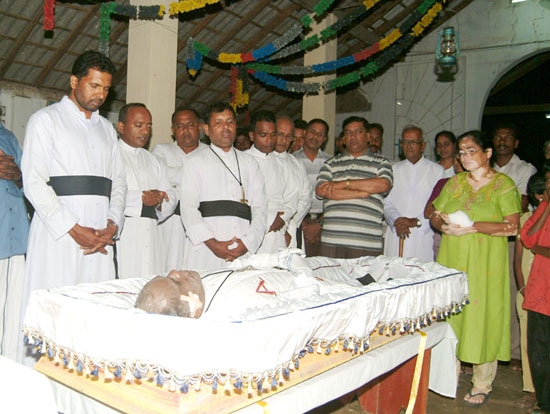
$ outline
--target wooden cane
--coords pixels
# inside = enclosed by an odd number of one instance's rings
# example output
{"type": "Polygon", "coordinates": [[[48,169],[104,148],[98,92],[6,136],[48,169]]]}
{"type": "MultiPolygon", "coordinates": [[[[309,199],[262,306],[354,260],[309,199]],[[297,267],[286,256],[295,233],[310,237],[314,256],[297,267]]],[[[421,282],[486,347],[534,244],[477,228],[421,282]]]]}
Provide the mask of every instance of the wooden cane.
{"type": "Polygon", "coordinates": [[[405,239],[406,238],[402,235],[399,240],[399,257],[403,257],[404,245],[405,239]]]}

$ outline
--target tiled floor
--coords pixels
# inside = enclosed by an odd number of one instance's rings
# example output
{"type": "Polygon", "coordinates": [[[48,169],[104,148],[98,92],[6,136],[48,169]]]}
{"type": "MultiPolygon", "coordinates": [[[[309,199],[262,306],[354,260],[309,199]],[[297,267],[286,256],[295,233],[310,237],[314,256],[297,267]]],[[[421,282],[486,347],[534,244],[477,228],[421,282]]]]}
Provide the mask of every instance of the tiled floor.
{"type": "MultiPolygon", "coordinates": [[[[428,397],[428,406],[426,414],[521,414],[528,413],[528,410],[523,410],[517,407],[514,403],[524,395],[521,390],[522,384],[521,374],[505,365],[499,365],[498,373],[493,386],[493,390],[490,400],[482,407],[468,407],[464,405],[462,401],[464,396],[471,386],[470,377],[462,375],[461,377],[456,399],[452,399],[440,396],[430,391],[428,397]]],[[[363,414],[357,398],[343,407],[337,400],[309,412],[309,414],[363,414]]],[[[381,413],[384,414],[399,414],[397,413],[381,413]]]]}

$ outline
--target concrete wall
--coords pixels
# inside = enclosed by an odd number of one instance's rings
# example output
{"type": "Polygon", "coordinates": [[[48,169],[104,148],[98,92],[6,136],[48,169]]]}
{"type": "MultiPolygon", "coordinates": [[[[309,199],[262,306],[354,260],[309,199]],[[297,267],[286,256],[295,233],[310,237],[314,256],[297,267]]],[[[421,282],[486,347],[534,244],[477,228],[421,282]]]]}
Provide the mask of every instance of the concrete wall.
{"type": "MultiPolygon", "coordinates": [[[[0,120],[4,125],[8,129],[14,133],[22,148],[25,134],[25,127],[31,115],[38,110],[48,105],[59,101],[64,93],[55,93],[21,85],[4,82],[0,86],[0,120]]],[[[114,125],[118,119],[118,112],[110,112],[105,115],[114,125]]]]}
{"type": "MultiPolygon", "coordinates": [[[[525,59],[550,49],[550,0],[534,0],[513,4],[508,0],[476,0],[443,25],[453,26],[460,34],[461,57],[459,61],[458,71],[453,82],[440,82],[435,72],[435,50],[437,42],[437,33],[432,33],[421,40],[407,55],[404,61],[393,65],[382,75],[361,87],[361,92],[372,105],[371,110],[361,114],[371,122],[378,122],[385,126],[383,153],[391,158],[398,158],[398,142],[403,125],[413,123],[422,127],[429,144],[426,150],[428,156],[433,157],[433,138],[436,132],[448,128],[457,134],[480,127],[485,103],[491,89],[506,72],[525,59]]],[[[337,114],[337,125],[341,127],[341,121],[350,114],[337,114]]]]}

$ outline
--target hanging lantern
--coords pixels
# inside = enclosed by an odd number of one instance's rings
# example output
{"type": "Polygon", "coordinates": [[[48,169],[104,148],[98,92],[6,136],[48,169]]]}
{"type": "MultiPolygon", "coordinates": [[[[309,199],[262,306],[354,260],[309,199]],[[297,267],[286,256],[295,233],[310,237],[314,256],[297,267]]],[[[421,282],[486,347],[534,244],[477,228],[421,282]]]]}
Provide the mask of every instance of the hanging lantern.
{"type": "Polygon", "coordinates": [[[460,53],[459,42],[459,37],[457,32],[455,32],[453,27],[446,27],[443,31],[439,33],[437,46],[436,53],[436,57],[438,61],[439,65],[446,67],[455,66],[460,53]]]}

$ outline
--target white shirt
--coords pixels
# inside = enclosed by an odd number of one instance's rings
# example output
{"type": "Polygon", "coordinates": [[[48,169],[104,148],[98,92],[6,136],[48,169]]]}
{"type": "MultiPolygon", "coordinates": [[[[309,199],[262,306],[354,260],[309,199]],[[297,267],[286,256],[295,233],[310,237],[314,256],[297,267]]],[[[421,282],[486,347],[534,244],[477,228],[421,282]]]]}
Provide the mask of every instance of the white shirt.
{"type": "Polygon", "coordinates": [[[298,197],[298,187],[291,182],[290,173],[288,162],[277,156],[273,152],[266,154],[260,151],[254,146],[244,152],[250,155],[257,161],[264,178],[268,209],[266,225],[266,235],[257,253],[274,253],[280,248],[286,248],[285,233],[287,229],[287,225],[276,232],[267,232],[275,219],[279,211],[284,213],[280,216],[287,224],[296,212],[298,197]]]}
{"type": "MultiPolygon", "coordinates": [[[[186,234],[179,214],[174,214],[159,224],[159,229],[161,233],[162,246],[165,268],[162,273],[167,273],[174,269],[183,269],[184,259],[184,246],[186,238],[186,234]]],[[[191,153],[208,148],[208,146],[199,141],[198,147],[187,155],[176,142],[158,144],[153,148],[152,153],[165,162],[170,182],[179,200],[179,188],[183,165],[191,153]]]]}
{"type": "Polygon", "coordinates": [[[331,157],[320,149],[312,162],[306,155],[302,149],[294,153],[294,155],[302,164],[305,168],[312,190],[312,203],[309,213],[323,213],[323,200],[316,197],[315,192],[315,187],[319,173],[326,160],[331,157]]]}
{"type": "Polygon", "coordinates": [[[159,159],[143,148],[134,148],[127,144],[123,140],[119,140],[120,152],[126,169],[127,193],[125,210],[126,224],[117,243],[117,254],[119,278],[141,277],[159,274],[165,270],[160,231],[157,224],[157,220],[141,216],[143,206],[142,197],[145,190],[157,190],[166,192],[169,200],[163,200],[160,210],[155,208],[155,212],[159,221],[164,220],[172,214],[177,203],[177,197],[170,184],[165,164],[159,159]]]}
{"type": "Polygon", "coordinates": [[[500,167],[495,162],[494,169],[498,172],[504,173],[509,176],[514,182],[518,188],[521,195],[527,195],[527,184],[530,177],[538,171],[532,164],[520,159],[515,153],[508,163],[501,167],[500,167]]]}
{"type": "Polygon", "coordinates": [[[291,243],[289,247],[296,247],[296,230],[301,224],[305,216],[309,211],[312,203],[313,195],[313,191],[304,166],[301,162],[297,160],[295,156],[287,152],[279,153],[275,152],[275,155],[288,162],[291,181],[291,185],[296,185],[298,201],[295,215],[293,216],[288,224],[288,231],[292,238],[291,243]]]}
{"type": "Polygon", "coordinates": [[[389,194],[384,200],[384,215],[388,224],[385,237],[384,255],[391,256],[399,256],[399,242],[394,225],[395,220],[400,217],[416,218],[421,221],[421,227],[410,228],[411,234],[405,239],[403,257],[414,257],[433,262],[433,233],[428,220],[424,218],[424,209],[436,183],[443,177],[444,169],[438,164],[423,157],[414,165],[406,159],[397,163],[393,166],[394,184],[389,194]]]}
{"type": "Polygon", "coordinates": [[[97,229],[106,228],[108,219],[116,223],[120,231],[124,223],[124,211],[126,191],[125,171],[117,143],[116,133],[111,123],[94,111],[89,120],[66,95],[60,102],[46,107],[33,114],[27,124],[22,161],[22,168],[25,194],[36,210],[30,227],[22,309],[23,315],[31,290],[42,289],[108,280],[115,278],[112,250],[111,246],[106,247],[107,255],[97,253],[85,255],[80,247],[67,232],[76,224],[97,229]],[[106,177],[112,181],[110,197],[91,195],[57,196],[52,187],[47,184],[51,176],[67,176],[85,175],[106,177]]]}
{"type": "Polygon", "coordinates": [[[180,187],[181,218],[187,234],[184,255],[184,264],[186,269],[202,269],[227,267],[228,262],[214,255],[203,242],[213,238],[219,241],[227,241],[235,237],[240,238],[248,250],[247,255],[255,253],[262,242],[266,227],[267,201],[263,176],[257,163],[253,157],[233,148],[226,152],[213,144],[207,149],[192,153],[183,166],[180,187]],[[239,175],[245,192],[245,198],[251,208],[252,222],[235,216],[202,217],[198,209],[201,201],[226,200],[240,201],[242,197],[242,190],[237,180],[239,175]]]}

